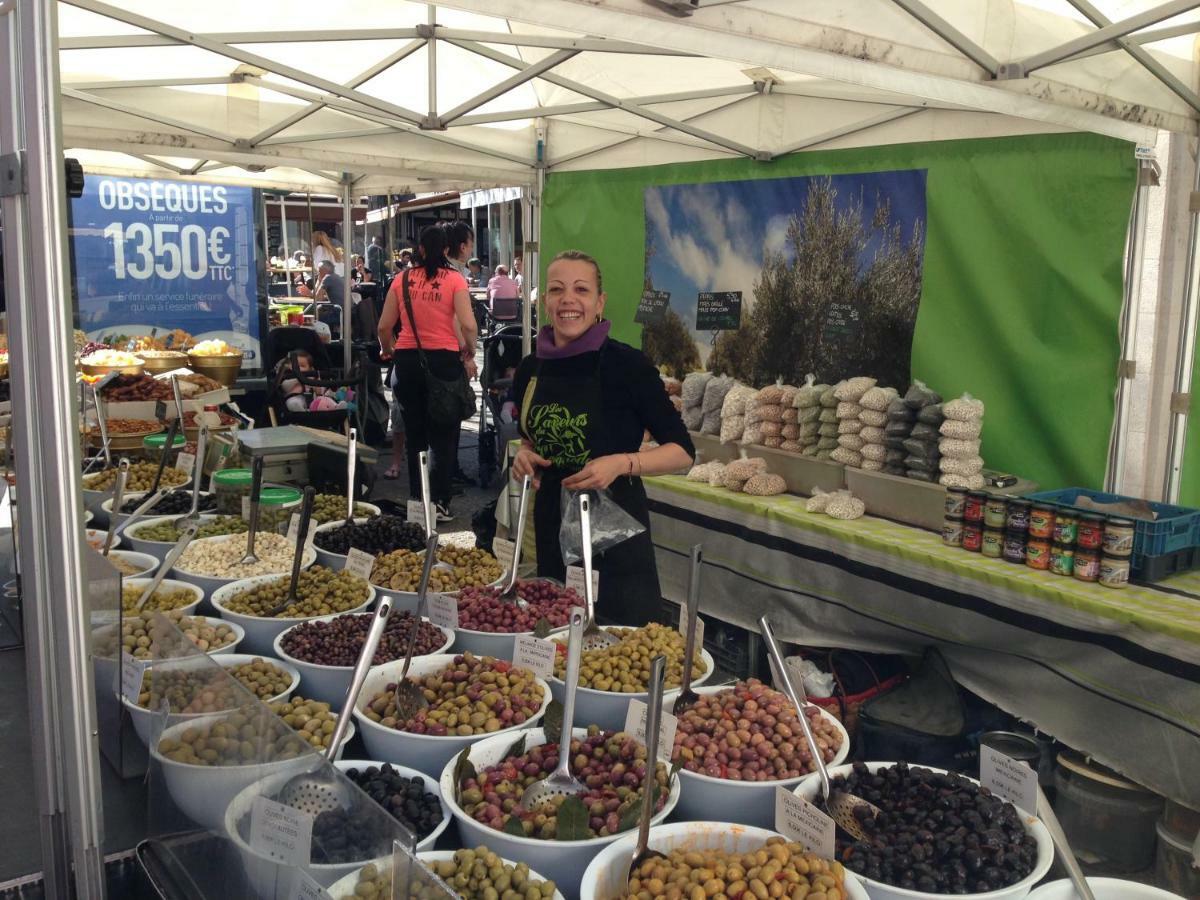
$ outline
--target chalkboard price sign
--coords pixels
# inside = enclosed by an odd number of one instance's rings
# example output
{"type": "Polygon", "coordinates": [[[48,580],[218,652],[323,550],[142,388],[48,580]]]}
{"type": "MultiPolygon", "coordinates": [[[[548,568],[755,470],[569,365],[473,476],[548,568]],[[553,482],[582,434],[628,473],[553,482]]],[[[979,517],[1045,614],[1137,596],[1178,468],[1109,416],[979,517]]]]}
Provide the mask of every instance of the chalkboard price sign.
{"type": "Polygon", "coordinates": [[[635,314],[634,321],[639,324],[657,324],[663,320],[669,307],[670,293],[663,291],[644,291],[642,295],[635,314]]]}
{"type": "Polygon", "coordinates": [[[740,328],[741,318],[742,296],[741,292],[699,292],[695,330],[702,331],[735,330],[740,328]]]}

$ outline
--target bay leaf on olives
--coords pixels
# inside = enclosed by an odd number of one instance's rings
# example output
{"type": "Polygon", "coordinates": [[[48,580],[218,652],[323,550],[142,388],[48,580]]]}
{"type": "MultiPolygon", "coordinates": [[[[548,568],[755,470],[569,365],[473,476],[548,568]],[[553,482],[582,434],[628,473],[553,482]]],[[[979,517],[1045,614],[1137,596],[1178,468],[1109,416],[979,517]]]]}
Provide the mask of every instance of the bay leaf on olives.
{"type": "Polygon", "coordinates": [[[545,737],[547,743],[559,743],[562,736],[563,717],[564,711],[561,702],[554,699],[547,707],[543,719],[543,726],[545,737]]]}
{"type": "Polygon", "coordinates": [[[508,817],[503,826],[503,831],[508,834],[521,837],[527,837],[523,823],[519,816],[513,814],[508,817]]]}
{"type": "Polygon", "coordinates": [[[525,753],[526,745],[526,735],[522,734],[506,751],[503,758],[506,759],[516,756],[520,756],[525,753]]]}
{"type": "Polygon", "coordinates": [[[466,780],[477,778],[477,772],[470,758],[470,746],[463,748],[456,761],[454,771],[454,783],[455,799],[461,806],[461,795],[462,785],[466,780]]]}
{"type": "Polygon", "coordinates": [[[547,618],[543,617],[536,622],[533,632],[534,636],[540,639],[544,639],[548,637],[552,630],[552,625],[547,618]]]}
{"type": "Polygon", "coordinates": [[[575,841],[586,840],[591,837],[589,829],[589,814],[587,809],[578,797],[572,796],[566,799],[558,809],[556,820],[556,839],[560,841],[575,841]]]}
{"type": "MultiPolygon", "coordinates": [[[[630,803],[619,819],[618,832],[624,832],[639,827],[642,810],[642,801],[630,803]]],[[[652,781],[652,805],[657,805],[662,792],[661,786],[655,781],[648,779],[652,781]]]]}

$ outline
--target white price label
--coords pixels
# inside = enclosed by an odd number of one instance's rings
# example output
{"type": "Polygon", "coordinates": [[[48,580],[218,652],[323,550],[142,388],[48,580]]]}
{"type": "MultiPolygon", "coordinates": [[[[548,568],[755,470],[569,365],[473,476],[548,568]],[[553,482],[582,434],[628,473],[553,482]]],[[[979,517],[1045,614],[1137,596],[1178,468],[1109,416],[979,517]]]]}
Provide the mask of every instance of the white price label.
{"type": "MultiPolygon", "coordinates": [[[[575,590],[581,597],[585,596],[585,586],[584,571],[582,567],[578,566],[569,566],[566,571],[566,587],[575,590]]],[[[593,570],[592,575],[592,584],[593,598],[599,598],[600,572],[593,570]]]]}
{"type": "Polygon", "coordinates": [[[122,656],[121,681],[121,695],[132,704],[137,705],[145,672],[145,665],[139,660],[124,652],[122,656]]]}
{"type": "Polygon", "coordinates": [[[291,900],[329,900],[330,895],[312,876],[302,869],[295,869],[296,883],[291,895],[291,900]]]}
{"type": "Polygon", "coordinates": [[[502,538],[494,538],[492,552],[505,571],[510,571],[515,555],[515,546],[512,541],[502,538]]]}
{"type": "Polygon", "coordinates": [[[791,789],[781,786],[776,789],[775,818],[775,830],[786,837],[801,844],[809,851],[827,859],[835,858],[835,821],[811,803],[793,793],[791,789]]]}
{"type": "Polygon", "coordinates": [[[241,513],[243,520],[249,521],[250,517],[251,502],[249,496],[244,496],[241,500],[241,513]]]}
{"type": "Polygon", "coordinates": [[[1011,802],[1023,811],[1036,815],[1038,804],[1038,787],[1037,772],[1025,763],[1014,759],[986,745],[980,745],[980,783],[997,795],[1011,802]]]}
{"type": "Polygon", "coordinates": [[[352,574],[369,581],[370,576],[374,566],[375,557],[371,554],[356,548],[350,548],[344,570],[352,574]]]}
{"type": "MultiPolygon", "coordinates": [[[[638,700],[630,700],[623,730],[632,735],[643,743],[647,744],[647,728],[648,704],[638,700]]],[[[674,739],[679,719],[664,709],[661,715],[657,753],[659,761],[670,764],[672,755],[674,739]]]]}
{"type": "MultiPolygon", "coordinates": [[[[697,615],[694,631],[695,635],[694,646],[696,650],[702,649],[705,630],[704,620],[697,615]]],[[[678,632],[683,636],[686,642],[687,617],[685,610],[681,610],[681,614],[678,632]]]]}
{"type": "Polygon", "coordinates": [[[196,459],[195,455],[187,452],[180,452],[176,457],[175,464],[175,468],[180,471],[191,474],[195,465],[196,459]]]}
{"type": "Polygon", "coordinates": [[[309,864],[311,851],[312,815],[262,796],[256,796],[252,804],[249,842],[252,849],[274,861],[293,866],[302,867],[309,864]]]}
{"type": "Polygon", "coordinates": [[[458,608],[456,598],[441,594],[430,594],[427,599],[428,617],[433,624],[448,629],[457,629],[459,620],[458,608]]]}
{"type": "Polygon", "coordinates": [[[419,500],[408,500],[406,507],[406,514],[407,522],[420,525],[424,528],[425,522],[425,511],[424,504],[419,500]]]}
{"type": "Polygon", "coordinates": [[[515,637],[513,660],[514,665],[532,671],[537,677],[550,678],[553,674],[556,652],[556,643],[552,641],[538,638],[532,635],[521,634],[515,637]]]}

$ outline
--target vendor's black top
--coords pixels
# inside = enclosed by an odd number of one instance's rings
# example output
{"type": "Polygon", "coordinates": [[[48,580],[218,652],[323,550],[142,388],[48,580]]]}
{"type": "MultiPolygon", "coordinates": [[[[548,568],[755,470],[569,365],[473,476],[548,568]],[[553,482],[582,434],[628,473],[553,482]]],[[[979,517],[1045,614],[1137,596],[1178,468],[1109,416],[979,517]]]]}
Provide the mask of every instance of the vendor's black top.
{"type": "MultiPolygon", "coordinates": [[[[521,362],[514,379],[514,396],[522,408],[521,429],[538,454],[550,460],[553,466],[543,472],[533,508],[538,568],[541,576],[564,579],[565,569],[560,544],[562,480],[597,456],[637,452],[647,430],[659,444],[677,443],[694,457],[694,447],[680,416],[671,403],[657,370],[639,350],[609,339],[598,349],[559,359],[540,359],[532,355],[521,362]]],[[[643,531],[599,553],[594,563],[601,574],[597,613],[601,619],[625,625],[641,625],[660,617],[662,607],[645,489],[640,478],[621,476],[608,489],[612,501],[642,525],[643,531]]]]}
{"type": "Polygon", "coordinates": [[[534,353],[523,359],[515,374],[513,395],[518,405],[524,402],[528,383],[541,363],[541,378],[586,378],[594,374],[602,393],[604,428],[592,434],[584,461],[573,464],[567,459],[555,460],[563,468],[573,472],[589,459],[616,453],[632,453],[639,450],[646,430],[661,445],[676,443],[694,457],[695,450],[688,432],[665,390],[660,374],[642,351],[610,338],[600,350],[562,359],[539,360],[534,353]]]}

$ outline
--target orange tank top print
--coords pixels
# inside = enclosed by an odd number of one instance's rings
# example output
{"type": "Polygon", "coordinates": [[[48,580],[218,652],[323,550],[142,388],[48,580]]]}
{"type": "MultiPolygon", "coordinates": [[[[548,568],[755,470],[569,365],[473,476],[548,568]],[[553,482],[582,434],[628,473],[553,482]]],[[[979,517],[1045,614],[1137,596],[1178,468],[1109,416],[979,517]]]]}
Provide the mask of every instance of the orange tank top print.
{"type": "MultiPolygon", "coordinates": [[[[459,343],[454,328],[454,295],[456,291],[467,290],[468,286],[462,275],[451,269],[440,269],[433,279],[428,279],[423,269],[412,269],[407,271],[409,283],[409,296],[416,322],[416,328],[423,350],[459,350],[459,343]]],[[[393,280],[391,289],[398,307],[402,328],[396,346],[399,350],[416,349],[417,345],[402,294],[402,275],[393,280]]]]}

